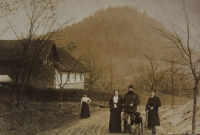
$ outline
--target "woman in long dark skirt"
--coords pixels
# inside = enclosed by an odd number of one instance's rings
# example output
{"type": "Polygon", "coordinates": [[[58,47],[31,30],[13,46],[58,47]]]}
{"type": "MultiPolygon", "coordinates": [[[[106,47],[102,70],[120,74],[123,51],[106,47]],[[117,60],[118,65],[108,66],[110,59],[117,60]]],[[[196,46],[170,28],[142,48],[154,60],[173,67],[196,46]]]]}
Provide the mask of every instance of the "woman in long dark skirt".
{"type": "Polygon", "coordinates": [[[90,113],[88,103],[92,102],[91,101],[91,99],[86,96],[86,94],[83,95],[85,96],[81,98],[81,114],[80,115],[81,119],[85,118],[90,117],[90,113]]]}
{"type": "Polygon", "coordinates": [[[121,131],[121,118],[122,104],[122,100],[121,96],[117,95],[119,94],[119,91],[118,90],[114,90],[114,95],[110,100],[109,102],[110,112],[109,128],[109,132],[114,133],[120,133],[121,131]]]}

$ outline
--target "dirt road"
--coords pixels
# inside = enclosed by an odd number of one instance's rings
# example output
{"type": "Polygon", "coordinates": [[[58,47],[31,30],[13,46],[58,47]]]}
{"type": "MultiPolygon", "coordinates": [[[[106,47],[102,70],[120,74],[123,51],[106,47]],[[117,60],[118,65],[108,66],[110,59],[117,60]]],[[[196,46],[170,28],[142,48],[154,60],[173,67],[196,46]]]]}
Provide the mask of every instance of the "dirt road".
{"type": "MultiPolygon", "coordinates": [[[[79,119],[78,117],[73,121],[60,127],[59,128],[46,131],[40,133],[37,135],[111,135],[114,133],[108,133],[108,131],[109,117],[110,113],[108,108],[101,110],[92,113],[90,118],[84,119],[79,119]]],[[[144,112],[143,107],[139,107],[138,110],[140,112],[144,112]]],[[[142,134],[146,135],[150,135],[151,133],[151,131],[148,131],[142,134]]],[[[130,133],[119,133],[115,135],[125,135],[130,133]]],[[[162,128],[158,129],[157,133],[161,133],[161,129],[162,128]]],[[[145,120],[145,115],[146,114],[142,113],[142,116],[145,120]]],[[[123,130],[123,122],[122,124],[122,132],[123,130]]],[[[144,119],[143,121],[145,121],[144,119]]]]}

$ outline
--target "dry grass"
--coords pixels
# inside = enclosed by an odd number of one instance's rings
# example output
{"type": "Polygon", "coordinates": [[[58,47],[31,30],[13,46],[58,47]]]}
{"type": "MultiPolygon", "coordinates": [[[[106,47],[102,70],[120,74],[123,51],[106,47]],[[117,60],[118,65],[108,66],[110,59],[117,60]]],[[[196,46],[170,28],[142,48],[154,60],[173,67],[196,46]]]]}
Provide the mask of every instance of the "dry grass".
{"type": "MultiPolygon", "coordinates": [[[[14,106],[13,108],[14,114],[14,118],[12,130],[11,131],[12,112],[11,108],[9,106],[9,101],[7,97],[0,96],[0,126],[0,134],[18,135],[25,134],[35,134],[42,131],[59,127],[66,123],[71,122],[74,118],[79,118],[80,108],[80,102],[63,102],[62,105],[61,113],[59,113],[60,102],[52,102],[51,103],[45,102],[22,102],[22,105],[19,110],[18,108],[14,106]]],[[[98,103],[92,103],[91,102],[90,107],[91,112],[95,111],[95,109],[94,108],[98,106],[98,103]]]]}

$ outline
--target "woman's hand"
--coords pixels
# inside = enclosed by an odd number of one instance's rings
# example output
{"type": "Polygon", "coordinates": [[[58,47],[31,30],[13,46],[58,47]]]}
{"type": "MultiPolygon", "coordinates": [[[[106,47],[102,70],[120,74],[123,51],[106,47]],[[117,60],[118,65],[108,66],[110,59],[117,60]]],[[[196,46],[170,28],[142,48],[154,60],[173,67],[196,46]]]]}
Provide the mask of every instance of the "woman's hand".
{"type": "Polygon", "coordinates": [[[87,103],[89,104],[91,101],[92,100],[88,100],[87,103]]]}

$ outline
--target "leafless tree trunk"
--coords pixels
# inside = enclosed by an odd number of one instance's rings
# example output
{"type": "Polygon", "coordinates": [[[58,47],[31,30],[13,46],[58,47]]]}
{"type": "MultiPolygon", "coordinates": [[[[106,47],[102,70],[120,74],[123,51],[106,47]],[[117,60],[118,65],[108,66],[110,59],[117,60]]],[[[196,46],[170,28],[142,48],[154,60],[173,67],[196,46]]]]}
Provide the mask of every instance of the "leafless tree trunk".
{"type": "MultiPolygon", "coordinates": [[[[6,16],[7,20],[7,23],[15,35],[18,40],[15,44],[16,44],[16,51],[12,53],[14,60],[12,61],[14,69],[14,86],[18,85],[19,91],[16,90],[16,88],[13,88],[13,93],[11,101],[11,102],[15,101],[13,100],[15,92],[17,96],[17,103],[18,107],[20,104],[20,100],[23,96],[23,95],[26,89],[26,87],[30,80],[32,75],[35,71],[38,65],[37,62],[42,55],[45,55],[42,53],[47,45],[49,44],[51,39],[59,29],[64,27],[69,22],[59,23],[58,21],[66,11],[58,9],[58,4],[56,0],[42,0],[44,1],[30,0],[32,1],[19,0],[14,3],[14,4],[7,2],[11,6],[10,8],[18,7],[15,9],[18,10],[25,16],[23,17],[27,19],[25,24],[27,31],[22,31],[23,35],[16,30],[14,26],[15,26],[14,22],[10,19],[10,15],[6,16]]],[[[5,12],[9,13],[9,8],[5,12]]]]}
{"type": "Polygon", "coordinates": [[[176,83],[177,85],[180,84],[181,84],[180,79],[182,74],[177,72],[181,72],[181,68],[180,70],[174,63],[169,63],[170,65],[168,72],[169,70],[169,76],[170,80],[169,78],[170,81],[169,81],[171,84],[171,89],[172,103],[172,109],[174,106],[174,99],[176,87],[176,83]]]}
{"type": "MultiPolygon", "coordinates": [[[[200,47],[200,44],[196,38],[195,36],[194,38],[190,32],[190,31],[193,26],[194,29],[194,26],[190,23],[189,16],[188,16],[184,1],[182,1],[182,8],[184,13],[186,30],[186,41],[183,41],[180,37],[177,31],[177,29],[182,30],[179,26],[173,25],[171,23],[171,29],[172,27],[173,34],[168,32],[163,31],[159,29],[151,27],[156,31],[154,32],[156,32],[171,41],[172,44],[172,48],[177,49],[179,53],[174,55],[173,55],[171,59],[167,59],[165,60],[179,65],[180,66],[187,72],[186,75],[191,76],[192,76],[194,81],[193,94],[193,108],[192,127],[192,134],[195,134],[196,132],[196,123],[197,103],[197,98],[199,93],[198,86],[200,78],[200,75],[198,67],[199,67],[199,59],[195,60],[194,56],[195,54],[195,47],[200,47]]],[[[198,40],[200,37],[200,35],[196,29],[196,33],[198,40]]]]}
{"type": "Polygon", "coordinates": [[[139,67],[140,73],[140,77],[143,83],[144,84],[148,86],[150,88],[155,88],[157,92],[159,97],[159,91],[158,86],[161,86],[162,85],[162,81],[164,80],[165,75],[167,72],[167,70],[162,68],[161,63],[157,63],[156,61],[157,60],[152,57],[146,56],[145,54],[146,60],[147,58],[148,65],[141,65],[143,66],[141,67],[139,67]],[[145,66],[147,67],[148,66],[148,68],[145,68],[145,66]]]}
{"type": "Polygon", "coordinates": [[[83,56],[83,61],[87,67],[89,71],[88,76],[88,86],[85,86],[90,90],[92,90],[94,85],[97,81],[103,77],[104,67],[104,65],[94,52],[89,52],[87,55],[83,56]]]}
{"type": "Polygon", "coordinates": [[[63,90],[67,84],[68,80],[69,82],[69,77],[72,72],[73,74],[74,69],[77,64],[81,59],[82,58],[78,58],[73,64],[70,70],[66,71],[60,67],[56,67],[58,68],[58,70],[55,75],[56,76],[55,80],[56,78],[57,86],[59,87],[60,91],[60,96],[59,111],[59,117],[62,113],[62,109],[63,99],[63,90]],[[67,77],[63,79],[65,80],[63,82],[62,72],[67,72],[67,77]]]}
{"type": "MultiPolygon", "coordinates": [[[[18,40],[14,43],[17,47],[11,53],[13,60],[11,61],[13,70],[12,73],[12,77],[14,81],[13,89],[11,99],[11,108],[16,100],[18,108],[20,108],[21,100],[34,72],[38,69],[38,65],[37,61],[45,54],[42,53],[47,45],[51,42],[52,37],[57,33],[59,29],[65,27],[69,20],[61,23],[59,21],[63,16],[66,13],[65,10],[58,8],[58,2],[55,0],[29,0],[31,1],[24,0],[10,1],[4,0],[7,7],[3,9],[5,15],[5,22],[15,35],[18,40]],[[22,13],[22,15],[24,20],[18,20],[19,22],[12,21],[12,18],[16,18],[15,13],[12,12],[18,12],[22,13]],[[25,27],[20,33],[18,28],[19,24],[25,27]]],[[[11,128],[13,127],[13,119],[12,121],[11,128]]],[[[3,29],[3,33],[8,28],[3,29]]],[[[14,119],[14,116],[11,118],[14,119]]]]}
{"type": "Polygon", "coordinates": [[[173,75],[169,75],[171,76],[171,81],[172,95],[172,109],[174,106],[174,95],[175,91],[174,80],[174,76],[173,75]]]}

